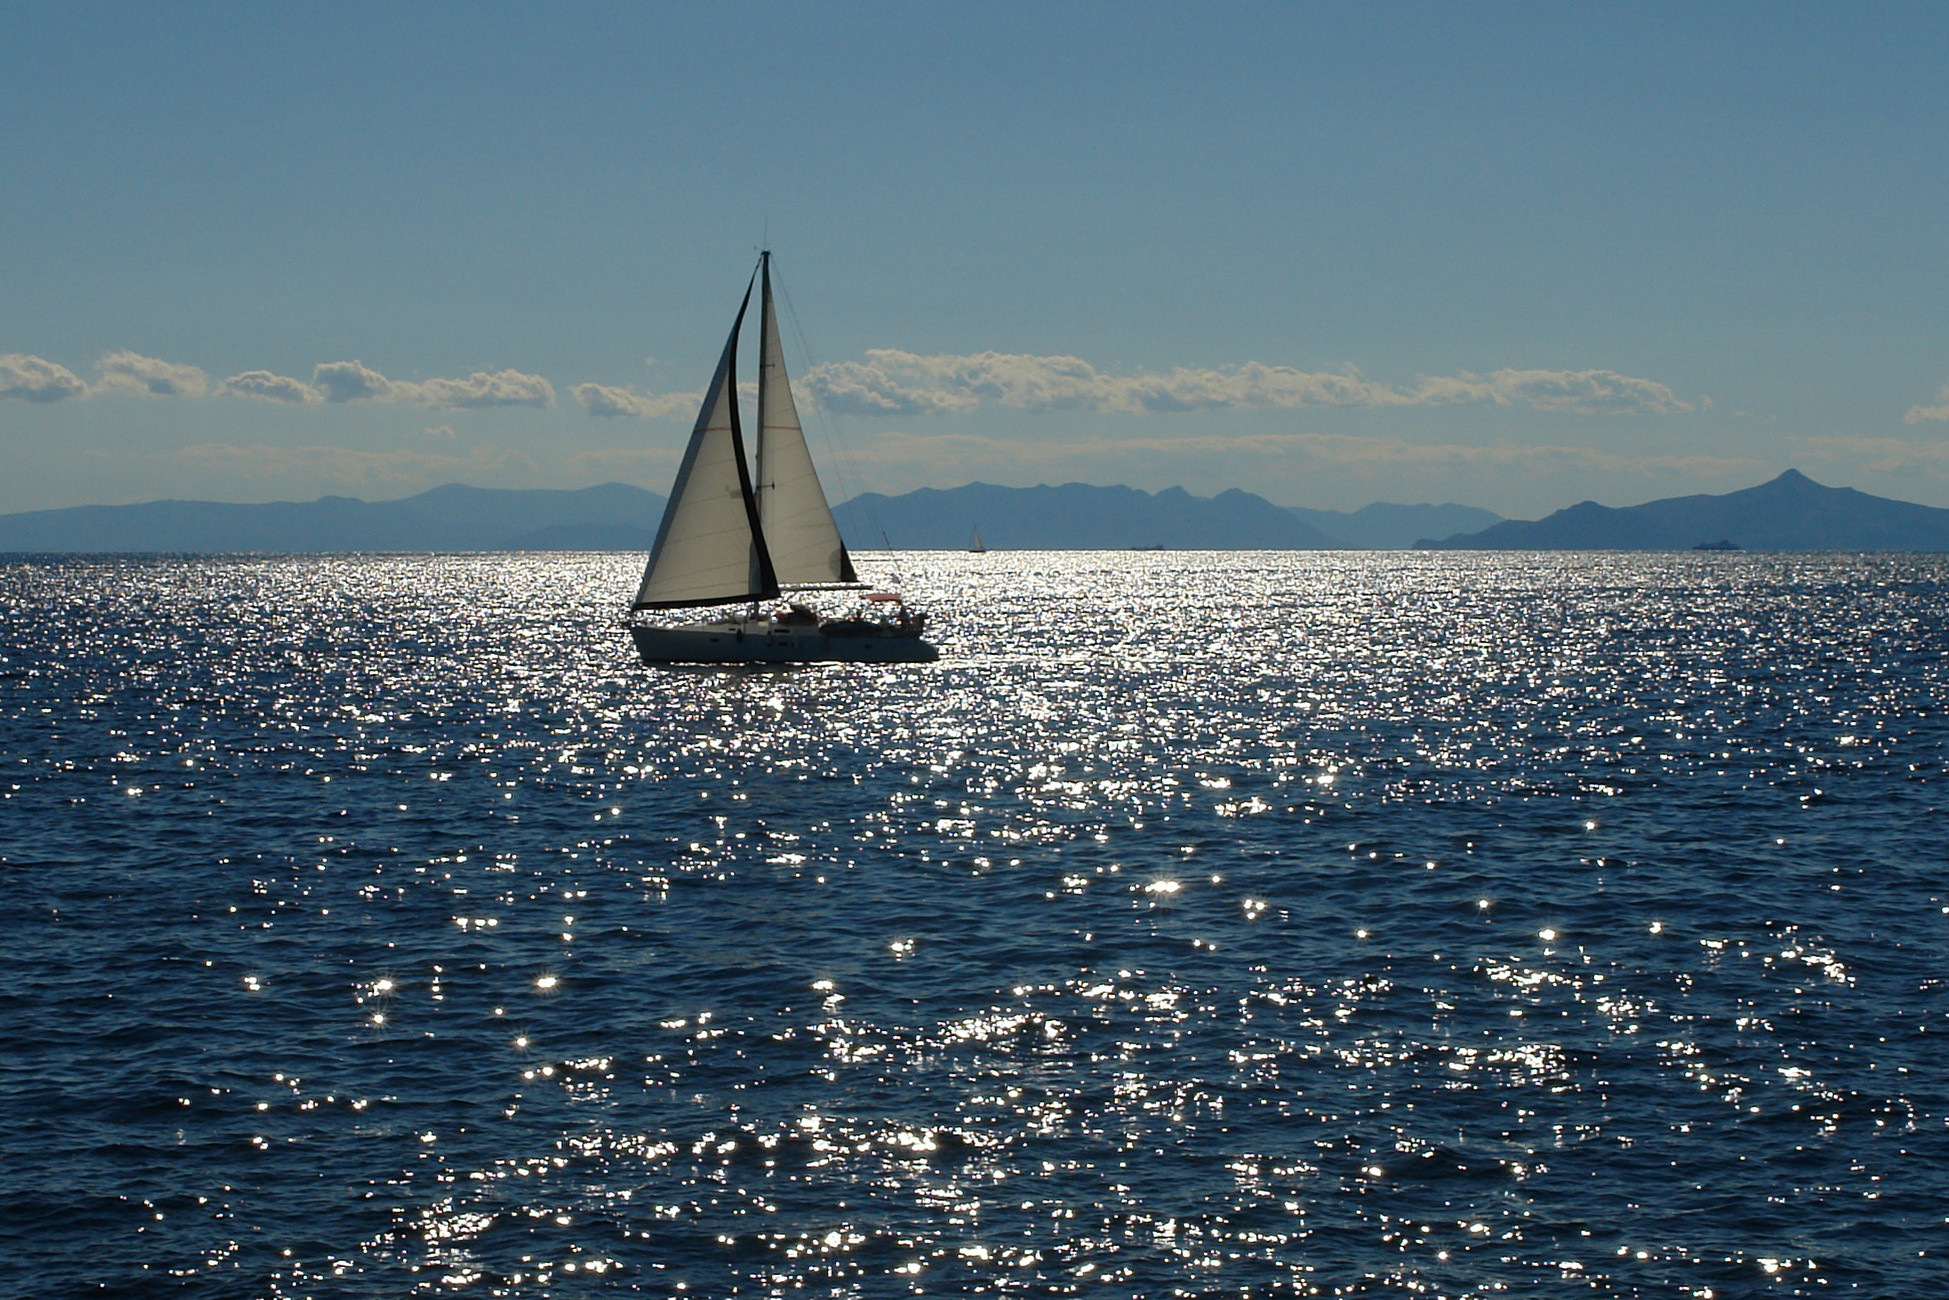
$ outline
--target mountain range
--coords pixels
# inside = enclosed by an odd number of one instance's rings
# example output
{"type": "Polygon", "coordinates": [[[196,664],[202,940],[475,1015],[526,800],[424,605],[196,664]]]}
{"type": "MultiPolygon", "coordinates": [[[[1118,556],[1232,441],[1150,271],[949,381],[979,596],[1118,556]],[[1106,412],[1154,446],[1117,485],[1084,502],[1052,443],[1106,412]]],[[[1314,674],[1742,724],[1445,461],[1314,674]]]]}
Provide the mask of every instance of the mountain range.
{"type": "MultiPolygon", "coordinates": [[[[1692,495],[1615,509],[1586,501],[1536,521],[1503,520],[1488,511],[1462,506],[1376,503],[1353,513],[1282,507],[1236,488],[1205,499],[1174,487],[1154,494],[1126,487],[1077,484],[1012,488],[980,483],[896,495],[864,494],[834,509],[843,534],[854,549],[967,549],[976,528],[991,549],[1339,549],[1343,548],[1676,550],[1698,547],[1767,550],[1949,550],[1949,511],[1823,485],[1792,469],[1765,484],[1721,495],[1692,495]]],[[[450,484],[401,500],[369,502],[346,497],[263,504],[163,501],[121,506],[87,506],[0,516],[0,552],[287,552],[589,549],[648,551],[666,498],[636,487],[613,483],[579,490],[503,490],[450,484]]]]}
{"type": "Polygon", "coordinates": [[[1767,483],[1721,495],[1696,495],[1664,499],[1619,509],[1585,501],[1535,521],[1506,520],[1476,532],[1416,543],[1428,549],[1529,549],[1678,550],[1694,548],[1776,550],[1949,551],[1949,510],[1878,497],[1849,488],[1828,488],[1792,468],[1767,483]]]}
{"type": "MultiPolygon", "coordinates": [[[[639,488],[613,483],[577,491],[484,489],[452,484],[400,500],[372,502],[334,496],[303,503],[242,504],[162,500],[127,506],[87,506],[0,516],[0,552],[299,552],[571,549],[648,551],[666,498],[639,488]]],[[[1126,487],[1071,484],[1017,489],[977,483],[949,490],[924,489],[896,496],[865,494],[836,508],[835,517],[852,548],[966,549],[976,526],[993,549],[1302,549],[1377,546],[1399,548],[1430,532],[1495,522],[1497,515],[1467,507],[1376,504],[1354,513],[1285,509],[1238,489],[1203,499],[1176,487],[1154,494],[1126,487]]]]}
{"type": "Polygon", "coordinates": [[[666,498],[628,485],[612,483],[580,490],[501,490],[450,484],[401,500],[370,502],[334,495],[303,503],[240,504],[193,501],[161,501],[119,506],[85,506],[0,516],[0,552],[289,552],[574,549],[649,549],[666,498]]]}

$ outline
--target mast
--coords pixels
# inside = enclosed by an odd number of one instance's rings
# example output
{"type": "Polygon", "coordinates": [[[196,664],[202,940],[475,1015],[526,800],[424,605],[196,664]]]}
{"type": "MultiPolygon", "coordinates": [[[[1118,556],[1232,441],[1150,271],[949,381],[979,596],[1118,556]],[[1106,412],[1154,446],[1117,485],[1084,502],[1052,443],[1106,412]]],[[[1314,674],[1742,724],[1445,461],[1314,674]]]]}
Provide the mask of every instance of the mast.
{"type": "Polygon", "coordinates": [[[753,460],[753,488],[754,502],[762,525],[764,499],[767,494],[765,477],[767,442],[766,431],[768,408],[768,380],[773,365],[779,360],[772,343],[773,325],[772,293],[769,272],[769,247],[762,249],[758,273],[761,283],[761,324],[758,369],[759,381],[756,408],[758,428],[753,460]]]}

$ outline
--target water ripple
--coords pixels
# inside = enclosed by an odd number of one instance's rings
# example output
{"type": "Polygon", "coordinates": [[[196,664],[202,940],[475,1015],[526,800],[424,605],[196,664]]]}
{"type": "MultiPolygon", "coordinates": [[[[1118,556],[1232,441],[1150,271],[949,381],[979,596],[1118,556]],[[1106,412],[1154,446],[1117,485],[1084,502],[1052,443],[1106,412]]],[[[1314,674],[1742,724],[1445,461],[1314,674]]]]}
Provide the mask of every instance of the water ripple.
{"type": "Polygon", "coordinates": [[[0,1009],[2,1290],[24,1295],[891,1295],[895,1294],[1724,1296],[1928,1293],[1943,1251],[1949,1104],[1936,1036],[1949,1033],[1949,892],[1943,868],[1945,562],[1937,557],[999,553],[892,557],[940,625],[939,665],[658,673],[632,665],[617,619],[635,556],[52,558],[0,569],[0,886],[17,938],[0,1009]]]}

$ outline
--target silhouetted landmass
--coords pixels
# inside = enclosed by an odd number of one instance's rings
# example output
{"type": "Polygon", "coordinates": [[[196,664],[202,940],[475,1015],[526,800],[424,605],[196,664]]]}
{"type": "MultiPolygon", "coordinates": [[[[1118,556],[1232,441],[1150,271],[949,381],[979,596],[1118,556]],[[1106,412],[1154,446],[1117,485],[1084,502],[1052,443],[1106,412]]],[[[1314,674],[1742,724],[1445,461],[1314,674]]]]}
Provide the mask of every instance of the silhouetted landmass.
{"type": "Polygon", "coordinates": [[[303,503],[238,504],[191,501],[161,501],[125,506],[87,506],[0,516],[0,552],[290,552],[545,549],[649,549],[665,498],[636,487],[612,483],[580,490],[495,490],[451,484],[402,500],[371,502],[336,496],[303,503]]]}
{"type": "MultiPolygon", "coordinates": [[[[484,489],[451,484],[402,500],[367,502],[345,497],[251,505],[189,501],[163,501],[124,506],[91,506],[0,516],[0,552],[285,552],[599,549],[648,551],[666,499],[635,487],[614,483],[577,491],[484,489]]],[[[964,549],[977,524],[988,546],[998,549],[1121,549],[1147,547],[1234,549],[1334,548],[1342,544],[1260,497],[1237,490],[1202,499],[1175,487],[1154,495],[1130,488],[1073,484],[1019,489],[972,483],[952,490],[924,489],[894,497],[868,493],[835,509],[843,534],[855,550],[879,548],[883,533],[902,549],[964,549]]]]}
{"type": "Polygon", "coordinates": [[[1502,517],[1489,510],[1453,504],[1433,505],[1426,504],[1410,505],[1376,502],[1351,512],[1289,507],[1287,511],[1342,545],[1356,549],[1408,549],[1424,538],[1449,536],[1483,529],[1502,521],[1502,517]]]}
{"type": "Polygon", "coordinates": [[[1766,483],[1729,494],[1676,497],[1623,508],[1604,507],[1588,500],[1537,521],[1505,521],[1475,533],[1416,543],[1432,549],[1527,549],[1688,550],[1709,542],[1718,549],[1789,550],[1949,551],[1949,511],[1819,484],[1793,469],[1766,483]]]}
{"type": "MultiPolygon", "coordinates": [[[[576,491],[484,489],[451,484],[402,500],[367,502],[346,497],[252,505],[187,501],[83,507],[0,516],[0,552],[272,552],[515,550],[649,550],[666,500],[640,488],[613,483],[576,491]]],[[[924,489],[896,496],[867,493],[835,509],[843,533],[854,550],[876,550],[884,536],[900,549],[965,549],[976,526],[990,549],[1323,549],[1397,546],[1414,520],[1474,522],[1492,514],[1462,506],[1373,505],[1348,513],[1281,508],[1240,489],[1201,499],[1177,487],[1153,494],[1126,487],[1077,484],[1015,488],[976,483],[948,490],[924,489]]],[[[1791,470],[1768,483],[1734,493],[1673,498],[1620,509],[1585,502],[1538,521],[1502,520],[1478,531],[1415,544],[1440,549],[1574,549],[1681,550],[1727,543],[1744,550],[1949,550],[1949,511],[1821,485],[1791,470]]]]}
{"type": "Polygon", "coordinates": [[[952,489],[922,489],[897,496],[866,493],[834,510],[842,532],[855,551],[881,546],[881,534],[899,549],[967,549],[975,527],[989,549],[1332,549],[1341,544],[1292,514],[1257,496],[1235,489],[1204,499],[1175,487],[1153,494],[1123,486],[1102,487],[1076,483],[1019,488],[975,483],[952,489]]]}

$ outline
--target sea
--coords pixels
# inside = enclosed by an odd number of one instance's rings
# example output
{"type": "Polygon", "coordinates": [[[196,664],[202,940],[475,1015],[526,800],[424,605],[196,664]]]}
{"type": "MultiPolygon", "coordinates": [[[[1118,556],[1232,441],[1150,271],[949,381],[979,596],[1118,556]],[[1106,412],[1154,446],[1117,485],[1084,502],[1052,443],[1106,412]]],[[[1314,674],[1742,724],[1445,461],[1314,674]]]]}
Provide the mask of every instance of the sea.
{"type": "Polygon", "coordinates": [[[0,1295],[30,1297],[1724,1296],[1949,1295],[1949,557],[1907,555],[994,552],[873,555],[861,567],[929,611],[938,664],[738,670],[644,668],[620,623],[642,558],[625,554],[5,558],[0,564],[0,1295]]]}

